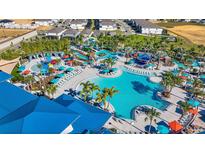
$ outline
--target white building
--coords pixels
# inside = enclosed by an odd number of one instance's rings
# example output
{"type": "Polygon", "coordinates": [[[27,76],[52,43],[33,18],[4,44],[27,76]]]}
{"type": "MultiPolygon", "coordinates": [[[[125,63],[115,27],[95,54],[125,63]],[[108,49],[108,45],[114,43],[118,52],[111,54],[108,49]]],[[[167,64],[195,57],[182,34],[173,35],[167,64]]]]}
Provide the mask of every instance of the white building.
{"type": "Polygon", "coordinates": [[[86,26],[88,22],[86,19],[73,19],[70,23],[70,27],[73,29],[81,30],[85,29],[86,26]]]}
{"type": "Polygon", "coordinates": [[[143,34],[155,34],[160,35],[164,33],[164,29],[155,24],[152,23],[146,20],[140,19],[136,19],[134,20],[135,26],[136,26],[138,31],[143,34]]]}
{"type": "Polygon", "coordinates": [[[60,39],[62,36],[62,34],[67,30],[61,27],[57,27],[55,28],[54,28],[50,30],[48,30],[45,34],[46,36],[52,38],[56,38],[60,39]]]}
{"type": "Polygon", "coordinates": [[[15,22],[15,21],[7,19],[3,19],[1,20],[0,21],[0,26],[3,27],[8,26],[16,23],[15,22]]]}
{"type": "Polygon", "coordinates": [[[100,20],[99,25],[99,30],[104,31],[113,31],[117,30],[117,26],[115,22],[113,21],[115,20],[107,19],[102,19],[104,20],[100,20]]]}
{"type": "Polygon", "coordinates": [[[53,24],[53,21],[50,19],[35,19],[34,22],[36,25],[41,26],[48,26],[53,24]]]}

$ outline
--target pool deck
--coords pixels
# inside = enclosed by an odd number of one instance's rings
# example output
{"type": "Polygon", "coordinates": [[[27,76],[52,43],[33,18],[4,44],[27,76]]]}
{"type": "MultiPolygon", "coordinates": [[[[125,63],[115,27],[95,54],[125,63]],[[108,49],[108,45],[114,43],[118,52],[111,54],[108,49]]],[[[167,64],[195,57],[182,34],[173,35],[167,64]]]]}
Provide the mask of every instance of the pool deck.
{"type": "Polygon", "coordinates": [[[80,74],[72,78],[63,84],[65,85],[57,89],[56,94],[55,92],[54,98],[58,97],[59,96],[64,93],[65,93],[65,90],[72,89],[74,89],[75,90],[79,84],[83,81],[93,77],[96,76],[97,72],[98,72],[97,69],[89,67],[85,67],[87,68],[83,69],[83,72],[80,74]]]}

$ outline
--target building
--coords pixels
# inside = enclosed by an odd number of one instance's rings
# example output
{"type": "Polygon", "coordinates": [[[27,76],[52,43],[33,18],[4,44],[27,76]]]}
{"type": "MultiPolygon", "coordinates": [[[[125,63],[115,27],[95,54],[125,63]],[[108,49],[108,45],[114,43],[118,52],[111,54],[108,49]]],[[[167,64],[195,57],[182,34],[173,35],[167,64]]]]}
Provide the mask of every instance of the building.
{"type": "Polygon", "coordinates": [[[99,30],[104,31],[113,31],[117,30],[117,25],[114,20],[110,19],[101,19],[103,20],[99,20],[99,30]]]}
{"type": "Polygon", "coordinates": [[[67,30],[61,27],[57,27],[55,28],[54,28],[50,30],[48,30],[45,34],[45,36],[51,38],[55,38],[59,39],[63,36],[61,35],[67,30]]]}
{"type": "Polygon", "coordinates": [[[73,29],[81,30],[85,29],[85,28],[87,25],[88,21],[85,19],[73,19],[70,23],[70,27],[73,29]]]}
{"type": "Polygon", "coordinates": [[[0,134],[60,134],[58,133],[66,134],[70,133],[74,134],[87,133],[100,133],[104,125],[108,120],[110,118],[111,114],[95,107],[85,103],[77,99],[67,95],[62,95],[54,100],[50,100],[44,97],[39,97],[31,94],[20,88],[15,86],[8,81],[12,76],[0,71],[0,128],[0,134]]]}
{"type": "Polygon", "coordinates": [[[15,24],[15,22],[16,21],[7,19],[4,19],[0,20],[0,26],[2,27],[7,26],[13,24],[15,24]]]}
{"type": "Polygon", "coordinates": [[[34,24],[35,24],[39,26],[48,26],[53,24],[53,20],[49,19],[36,19],[34,20],[34,24]]]}
{"type": "Polygon", "coordinates": [[[72,39],[74,39],[80,35],[80,31],[79,30],[68,28],[70,29],[66,29],[66,30],[62,35],[62,37],[68,37],[72,39]]]}
{"type": "Polygon", "coordinates": [[[82,35],[85,37],[90,37],[93,33],[94,32],[90,29],[85,29],[81,32],[81,36],[82,35]]]}
{"type": "Polygon", "coordinates": [[[71,21],[74,19],[67,19],[62,22],[64,23],[62,23],[65,28],[70,28],[71,21]]]}
{"type": "Polygon", "coordinates": [[[142,19],[133,19],[129,20],[126,20],[126,22],[136,31],[134,32],[150,35],[150,34],[153,35],[161,35],[165,33],[166,31],[162,28],[157,25],[150,22],[146,20],[142,19]]]}

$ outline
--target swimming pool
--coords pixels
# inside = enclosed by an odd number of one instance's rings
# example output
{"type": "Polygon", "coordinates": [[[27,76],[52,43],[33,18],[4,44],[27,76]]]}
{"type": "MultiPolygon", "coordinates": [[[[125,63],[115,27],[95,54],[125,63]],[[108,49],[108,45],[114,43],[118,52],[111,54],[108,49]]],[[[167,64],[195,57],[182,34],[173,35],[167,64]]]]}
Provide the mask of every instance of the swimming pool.
{"type": "Polygon", "coordinates": [[[115,60],[117,53],[113,53],[107,50],[103,50],[105,49],[98,51],[97,50],[96,55],[99,57],[96,59],[101,59],[114,58],[115,60]],[[102,56],[99,55],[104,55],[102,56]]]}
{"type": "Polygon", "coordinates": [[[159,84],[151,83],[146,76],[142,76],[127,72],[124,68],[123,70],[123,74],[120,76],[116,78],[107,78],[97,77],[89,80],[100,86],[100,88],[109,87],[109,88],[113,86],[118,90],[119,90],[119,93],[114,96],[111,100],[111,104],[114,106],[117,118],[118,117],[127,118],[127,119],[131,119],[132,115],[132,111],[136,106],[143,105],[149,105],[157,108],[163,110],[169,105],[169,103],[160,99],[156,96],[157,91],[162,90],[162,88],[159,84]]]}

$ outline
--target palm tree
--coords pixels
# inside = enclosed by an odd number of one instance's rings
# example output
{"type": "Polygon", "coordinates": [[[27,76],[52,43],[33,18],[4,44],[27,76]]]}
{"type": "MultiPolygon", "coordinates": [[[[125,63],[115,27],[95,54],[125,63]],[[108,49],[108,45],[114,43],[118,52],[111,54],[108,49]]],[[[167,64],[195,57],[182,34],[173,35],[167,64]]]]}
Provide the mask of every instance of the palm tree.
{"type": "Polygon", "coordinates": [[[108,95],[109,97],[109,101],[108,106],[109,108],[110,100],[115,94],[119,92],[120,91],[116,90],[114,86],[112,87],[108,89],[107,90],[108,95]]]}
{"type": "Polygon", "coordinates": [[[35,81],[33,76],[31,75],[24,77],[24,82],[27,83],[28,89],[30,92],[32,89],[32,83],[35,81]]]}
{"type": "Polygon", "coordinates": [[[102,91],[102,93],[97,93],[97,96],[95,100],[97,103],[102,103],[103,101],[104,107],[105,111],[106,110],[108,106],[106,100],[106,99],[108,96],[108,89],[106,88],[105,87],[102,91]]]}
{"type": "Polygon", "coordinates": [[[182,113],[181,119],[189,110],[190,108],[191,110],[191,105],[187,102],[180,101],[179,103],[178,103],[183,112],[182,113]]]}
{"type": "Polygon", "coordinates": [[[100,87],[99,86],[94,84],[95,83],[91,83],[90,85],[90,89],[92,94],[92,97],[93,99],[94,91],[100,91],[100,87]]]}
{"type": "Polygon", "coordinates": [[[50,88],[50,93],[52,97],[52,99],[57,90],[57,85],[51,85],[50,88]]]}
{"type": "Polygon", "coordinates": [[[91,88],[90,90],[91,84],[91,82],[89,81],[85,82],[80,83],[80,85],[84,87],[82,89],[80,93],[81,98],[83,95],[84,97],[84,101],[87,101],[88,96],[91,94],[91,88]]]}
{"type": "Polygon", "coordinates": [[[182,79],[177,76],[176,76],[171,72],[165,72],[162,77],[162,79],[161,83],[165,88],[165,90],[163,94],[167,97],[169,97],[170,94],[173,88],[176,84],[180,84],[182,83],[182,79]]]}
{"type": "Polygon", "coordinates": [[[160,117],[160,114],[162,113],[158,112],[157,111],[157,110],[153,108],[152,108],[150,109],[146,112],[144,113],[148,116],[144,119],[146,123],[147,119],[148,120],[150,121],[150,125],[149,128],[148,133],[150,133],[153,120],[156,124],[156,118],[160,117]]]}

